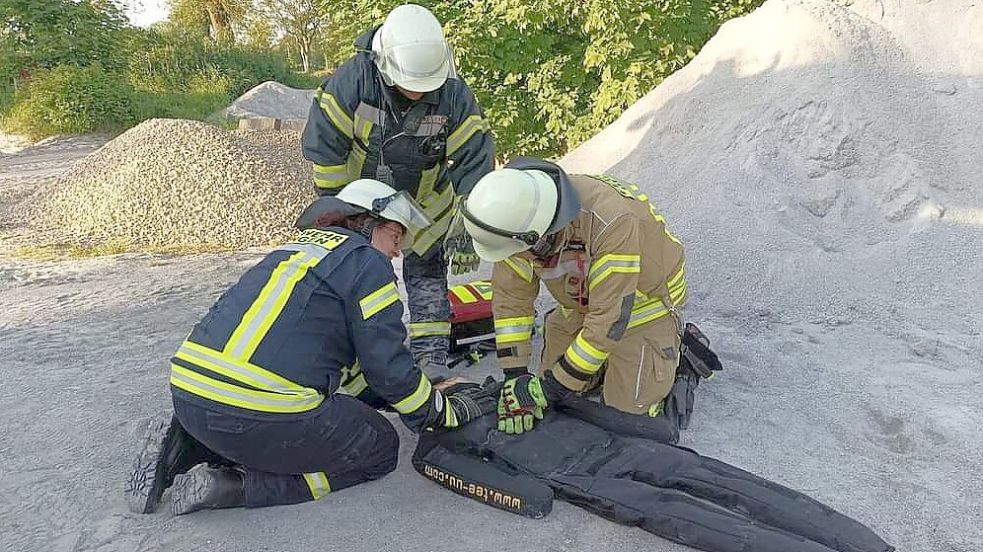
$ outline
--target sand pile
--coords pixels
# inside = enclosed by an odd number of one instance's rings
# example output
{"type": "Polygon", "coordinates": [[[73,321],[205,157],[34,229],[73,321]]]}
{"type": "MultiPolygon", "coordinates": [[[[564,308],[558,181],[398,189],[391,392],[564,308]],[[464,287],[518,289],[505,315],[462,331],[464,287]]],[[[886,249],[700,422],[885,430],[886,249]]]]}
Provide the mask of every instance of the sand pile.
{"type": "Polygon", "coordinates": [[[313,99],[314,90],[298,90],[274,81],[267,81],[251,89],[235,100],[225,111],[227,116],[240,119],[247,118],[268,117],[287,120],[292,119],[306,119],[313,99]]]}
{"type": "Polygon", "coordinates": [[[134,127],[72,167],[57,182],[51,195],[42,203],[37,214],[39,228],[54,228],[68,234],[69,240],[88,245],[119,242],[152,247],[206,247],[237,248],[275,243],[293,235],[292,224],[302,208],[314,198],[307,164],[301,156],[298,133],[278,131],[226,131],[210,125],[193,121],[154,119],[134,127]]]}
{"type": "Polygon", "coordinates": [[[714,314],[735,319],[763,318],[776,323],[810,322],[833,326],[863,321],[894,335],[932,341],[940,329],[954,332],[951,345],[980,347],[983,277],[983,149],[980,136],[983,120],[983,7],[968,0],[950,0],[928,3],[860,1],[851,4],[813,0],[771,0],[750,16],[726,23],[695,60],[633,106],[614,124],[567,156],[561,163],[573,172],[605,172],[639,183],[656,201],[686,245],[694,300],[714,314]]]}

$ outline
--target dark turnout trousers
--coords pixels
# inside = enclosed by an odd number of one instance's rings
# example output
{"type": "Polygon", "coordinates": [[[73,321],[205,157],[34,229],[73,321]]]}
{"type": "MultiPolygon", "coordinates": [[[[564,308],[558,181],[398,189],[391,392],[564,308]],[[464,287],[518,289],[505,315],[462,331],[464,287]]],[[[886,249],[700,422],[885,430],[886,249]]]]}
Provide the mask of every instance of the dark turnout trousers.
{"type": "Polygon", "coordinates": [[[550,411],[534,430],[520,435],[507,435],[496,430],[495,414],[487,415],[456,431],[422,434],[413,459],[414,467],[426,477],[451,490],[497,508],[536,518],[548,514],[555,496],[613,521],[638,527],[667,539],[710,552],[885,552],[895,550],[864,525],[803,494],[688,449],[664,444],[673,435],[663,419],[627,414],[575,398],[560,411],[550,411]]]}
{"type": "Polygon", "coordinates": [[[174,397],[175,414],[183,427],[203,445],[229,463],[239,466],[244,473],[245,502],[248,508],[297,503],[320,499],[330,492],[382,477],[396,468],[398,455],[398,438],[395,430],[387,420],[372,408],[349,396],[335,395],[325,400],[321,406],[306,414],[285,416],[281,422],[272,416],[234,415],[228,410],[208,409],[198,402],[174,397]]]}

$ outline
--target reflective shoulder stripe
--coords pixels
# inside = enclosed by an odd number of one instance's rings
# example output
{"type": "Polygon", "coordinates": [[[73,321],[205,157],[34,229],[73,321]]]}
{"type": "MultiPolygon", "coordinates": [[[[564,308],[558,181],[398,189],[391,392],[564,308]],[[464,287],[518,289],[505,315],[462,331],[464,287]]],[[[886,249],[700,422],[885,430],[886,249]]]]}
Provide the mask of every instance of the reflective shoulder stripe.
{"type": "Polygon", "coordinates": [[[372,127],[381,123],[382,117],[382,111],[374,106],[361,102],[357,107],[355,111],[354,126],[354,134],[365,144],[369,143],[372,127]]]}
{"type": "Polygon", "coordinates": [[[534,275],[532,264],[528,261],[515,257],[508,257],[503,262],[509,267],[521,278],[525,281],[531,283],[534,275]]]}
{"type": "Polygon", "coordinates": [[[432,389],[431,383],[424,374],[421,374],[419,384],[415,391],[403,399],[392,405],[400,414],[410,414],[421,408],[430,397],[432,389]]]}
{"type": "Polygon", "coordinates": [[[270,278],[233,332],[223,351],[234,358],[242,360],[249,360],[284,308],[296,285],[321,259],[305,251],[298,251],[282,262],[273,270],[270,278]]]}
{"type": "Polygon", "coordinates": [[[636,254],[607,254],[594,261],[591,266],[588,275],[588,291],[592,290],[612,274],[617,273],[640,273],[640,255],[636,254]]]}
{"type": "Polygon", "coordinates": [[[313,500],[318,500],[331,492],[331,488],[327,477],[324,472],[315,472],[311,473],[305,473],[303,476],[311,493],[313,500]]]}
{"type": "Polygon", "coordinates": [[[496,319],[494,324],[496,344],[501,345],[528,341],[532,339],[535,318],[532,316],[518,317],[496,319]]]}
{"type": "Polygon", "coordinates": [[[387,307],[400,300],[400,297],[395,282],[390,282],[366,296],[359,301],[360,308],[362,312],[363,320],[367,320],[387,307]]]}
{"type": "Polygon", "coordinates": [[[308,389],[303,393],[282,394],[245,388],[212,378],[172,363],[170,381],[171,385],[194,395],[223,404],[256,411],[276,413],[290,413],[305,412],[318,407],[324,401],[324,396],[312,389],[308,389]]]}
{"type": "Polygon", "coordinates": [[[602,364],[608,358],[609,354],[596,348],[584,339],[581,332],[577,336],[574,341],[568,348],[564,355],[567,361],[579,370],[588,374],[594,374],[598,372],[602,364]]]}
{"type": "Polygon", "coordinates": [[[325,113],[334,126],[350,140],[353,138],[353,130],[354,124],[351,117],[345,111],[330,92],[319,89],[319,105],[325,113]]]}
{"type": "Polygon", "coordinates": [[[473,114],[468,117],[448,136],[446,156],[450,156],[457,152],[476,132],[486,132],[490,130],[490,125],[482,116],[473,114]]]}

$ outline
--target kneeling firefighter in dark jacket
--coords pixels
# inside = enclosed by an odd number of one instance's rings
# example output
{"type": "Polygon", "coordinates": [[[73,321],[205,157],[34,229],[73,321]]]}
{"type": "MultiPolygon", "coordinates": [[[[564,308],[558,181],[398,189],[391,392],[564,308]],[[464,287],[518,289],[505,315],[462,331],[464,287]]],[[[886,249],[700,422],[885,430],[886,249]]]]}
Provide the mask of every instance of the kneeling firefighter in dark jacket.
{"type": "Polygon", "coordinates": [[[678,430],[669,418],[637,416],[601,405],[571,393],[550,406],[558,410],[538,423],[535,432],[512,436],[498,431],[495,413],[501,383],[487,382],[485,388],[472,384],[458,384],[445,390],[473,412],[480,412],[468,426],[453,432],[431,432],[421,435],[412,463],[420,474],[457,493],[497,508],[537,519],[550,513],[554,496],[618,523],[638,527],[655,535],[708,552],[889,552],[895,549],[862,524],[805,495],[689,449],[667,444],[678,430]]]}
{"type": "Polygon", "coordinates": [[[468,421],[468,414],[433,386],[415,365],[404,344],[406,333],[391,259],[410,246],[413,233],[431,222],[411,197],[375,180],[364,179],[350,183],[338,196],[319,198],[304,211],[296,225],[303,230],[295,240],[272,251],[225,292],[187,337],[171,360],[170,382],[174,409],[174,419],[151,423],[125,491],[129,507],[136,512],[154,512],[165,489],[173,485],[172,512],[182,514],[206,508],[257,507],[317,500],[330,492],[384,476],[397,466],[398,438],[393,426],[375,410],[389,403],[415,433],[428,428],[453,428],[468,421]]]}

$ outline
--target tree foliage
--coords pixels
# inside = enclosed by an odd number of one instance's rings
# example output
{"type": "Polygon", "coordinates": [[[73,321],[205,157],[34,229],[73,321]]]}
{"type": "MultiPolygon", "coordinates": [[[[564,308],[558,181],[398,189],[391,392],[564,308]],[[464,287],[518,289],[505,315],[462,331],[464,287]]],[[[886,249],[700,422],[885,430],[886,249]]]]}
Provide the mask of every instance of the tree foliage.
{"type": "Polygon", "coordinates": [[[171,11],[170,19],[185,31],[193,30],[199,32],[203,31],[211,38],[217,42],[230,43],[235,39],[236,31],[252,8],[251,2],[247,0],[168,0],[171,11]]]}
{"type": "Polygon", "coordinates": [[[295,50],[300,58],[303,72],[308,73],[311,69],[312,60],[319,42],[323,42],[324,35],[331,22],[327,5],[319,0],[255,0],[255,10],[258,15],[258,20],[267,22],[275,33],[282,35],[280,43],[289,50],[295,50]]]}
{"type": "Polygon", "coordinates": [[[24,68],[48,68],[60,65],[84,66],[98,61],[108,69],[115,69],[126,63],[122,56],[107,57],[107,52],[118,52],[126,20],[120,8],[113,0],[0,0],[0,43],[9,54],[21,57],[24,68]]]}

